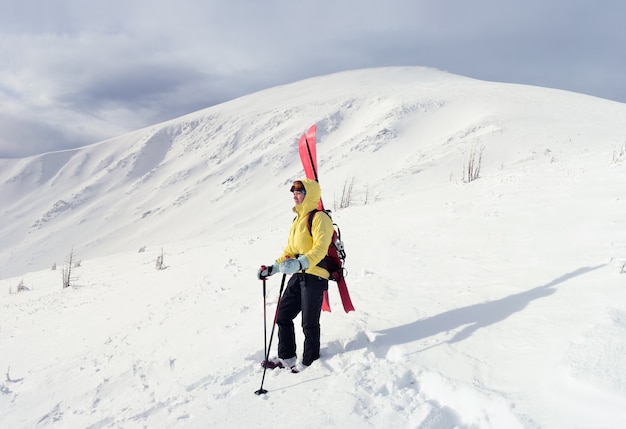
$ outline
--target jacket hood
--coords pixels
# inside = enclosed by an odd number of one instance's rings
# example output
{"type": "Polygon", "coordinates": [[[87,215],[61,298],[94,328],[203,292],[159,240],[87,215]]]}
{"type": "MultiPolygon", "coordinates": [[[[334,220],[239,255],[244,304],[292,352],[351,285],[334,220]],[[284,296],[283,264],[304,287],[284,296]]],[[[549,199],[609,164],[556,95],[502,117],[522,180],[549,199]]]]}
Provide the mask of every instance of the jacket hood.
{"type": "Polygon", "coordinates": [[[319,185],[316,181],[309,179],[299,179],[303,184],[306,191],[306,194],[302,204],[293,208],[294,211],[301,214],[305,214],[317,208],[319,202],[321,198],[321,189],[319,185]]]}

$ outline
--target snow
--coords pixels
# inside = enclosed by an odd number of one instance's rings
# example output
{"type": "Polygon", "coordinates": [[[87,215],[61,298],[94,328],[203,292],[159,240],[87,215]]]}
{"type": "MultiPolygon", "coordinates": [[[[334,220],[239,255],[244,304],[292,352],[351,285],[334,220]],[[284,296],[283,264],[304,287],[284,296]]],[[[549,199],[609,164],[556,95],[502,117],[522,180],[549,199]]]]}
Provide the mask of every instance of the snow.
{"type": "MultiPolygon", "coordinates": [[[[273,428],[286,426],[303,428],[626,428],[626,227],[622,226],[626,203],[626,104],[545,88],[479,81],[426,68],[394,67],[343,72],[273,88],[110,140],[73,150],[0,161],[0,370],[0,428],[273,428]],[[255,277],[257,266],[271,262],[282,251],[293,215],[288,183],[302,175],[296,140],[312,123],[318,124],[317,151],[323,196],[346,243],[349,287],[356,312],[343,313],[335,284],[330,287],[331,312],[322,314],[322,357],[304,372],[268,371],[264,381],[265,395],[254,395],[261,385],[264,342],[262,285],[255,277]],[[80,263],[73,286],[63,290],[60,272],[71,249],[80,263]],[[463,168],[473,151],[483,153],[479,179],[464,183],[463,168]],[[350,207],[335,207],[350,180],[355,179],[350,207]],[[155,270],[155,260],[163,250],[165,269],[155,270]],[[31,290],[16,292],[20,280],[31,290]]],[[[267,280],[268,336],[280,286],[280,275],[267,280]]]]}

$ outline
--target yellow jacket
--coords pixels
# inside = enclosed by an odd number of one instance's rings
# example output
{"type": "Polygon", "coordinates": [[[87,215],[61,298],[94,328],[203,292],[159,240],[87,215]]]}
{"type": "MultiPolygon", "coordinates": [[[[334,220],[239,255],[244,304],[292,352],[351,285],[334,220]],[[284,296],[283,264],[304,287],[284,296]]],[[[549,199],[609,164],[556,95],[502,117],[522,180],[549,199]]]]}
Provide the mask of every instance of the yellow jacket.
{"type": "Polygon", "coordinates": [[[306,193],[304,200],[299,206],[295,206],[293,210],[296,214],[296,218],[292,224],[289,235],[287,245],[283,253],[277,260],[278,265],[288,258],[296,258],[300,255],[305,255],[310,266],[304,271],[306,273],[328,279],[329,275],[328,271],[316,265],[326,256],[334,231],[332,220],[325,214],[322,213],[314,215],[310,234],[308,228],[308,213],[317,208],[321,195],[321,190],[319,185],[316,181],[308,179],[302,179],[301,181],[305,187],[306,193]]]}

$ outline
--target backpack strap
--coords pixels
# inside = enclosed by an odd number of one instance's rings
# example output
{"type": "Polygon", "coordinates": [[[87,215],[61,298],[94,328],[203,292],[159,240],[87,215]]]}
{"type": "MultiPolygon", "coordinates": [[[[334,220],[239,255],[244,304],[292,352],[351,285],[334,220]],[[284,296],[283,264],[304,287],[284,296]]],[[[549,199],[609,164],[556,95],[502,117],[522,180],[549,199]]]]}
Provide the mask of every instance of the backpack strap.
{"type": "MultiPolygon", "coordinates": [[[[316,213],[321,211],[327,214],[331,220],[332,222],[332,218],[330,215],[328,211],[324,210],[315,209],[308,213],[308,218],[307,222],[308,228],[309,233],[312,234],[312,227],[313,219],[316,213]]],[[[333,226],[335,229],[336,234],[338,239],[341,240],[341,232],[337,224],[333,222],[333,226]]]]}
{"type": "MultiPolygon", "coordinates": [[[[312,235],[312,225],[314,217],[316,213],[322,211],[328,215],[325,210],[314,209],[313,210],[309,212],[307,216],[308,216],[307,223],[309,234],[312,235]]],[[[328,269],[328,264],[327,260],[328,256],[327,252],[326,256],[316,265],[324,269],[328,269]]]]}
{"type": "MultiPolygon", "coordinates": [[[[313,219],[316,213],[324,210],[314,209],[308,213],[307,216],[307,225],[309,234],[312,235],[312,227],[313,219]]],[[[295,222],[296,218],[297,220],[297,215],[293,220],[295,222]]]]}
{"type": "Polygon", "coordinates": [[[320,211],[319,209],[314,209],[308,213],[307,225],[308,227],[309,234],[312,234],[312,227],[313,219],[316,213],[320,211]]]}

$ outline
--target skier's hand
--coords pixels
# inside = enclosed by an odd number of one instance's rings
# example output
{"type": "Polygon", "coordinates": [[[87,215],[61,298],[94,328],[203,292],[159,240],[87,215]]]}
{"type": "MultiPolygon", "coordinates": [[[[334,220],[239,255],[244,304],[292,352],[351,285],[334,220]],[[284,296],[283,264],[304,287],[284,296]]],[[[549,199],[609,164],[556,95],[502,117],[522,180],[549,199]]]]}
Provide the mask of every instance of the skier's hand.
{"type": "Polygon", "coordinates": [[[300,263],[301,269],[303,270],[307,270],[305,269],[309,268],[309,264],[308,260],[305,255],[302,255],[297,258],[297,259],[300,263]]]}
{"type": "Polygon", "coordinates": [[[257,273],[257,278],[261,280],[263,280],[279,271],[279,267],[275,262],[274,264],[266,266],[267,265],[262,265],[259,269],[257,273]]]}
{"type": "Polygon", "coordinates": [[[285,274],[292,274],[297,272],[303,269],[301,263],[298,259],[293,259],[289,258],[291,259],[287,259],[281,263],[279,267],[280,271],[281,272],[285,274]]]}

